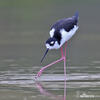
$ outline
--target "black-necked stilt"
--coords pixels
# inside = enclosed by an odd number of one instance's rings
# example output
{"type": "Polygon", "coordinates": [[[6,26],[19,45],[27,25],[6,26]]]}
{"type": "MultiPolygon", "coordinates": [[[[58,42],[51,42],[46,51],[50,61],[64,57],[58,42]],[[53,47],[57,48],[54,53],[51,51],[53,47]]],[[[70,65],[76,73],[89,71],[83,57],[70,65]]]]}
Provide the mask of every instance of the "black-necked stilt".
{"type": "Polygon", "coordinates": [[[64,72],[66,75],[66,53],[67,41],[74,35],[78,28],[78,20],[79,16],[77,11],[75,14],[75,15],[69,18],[65,18],[57,21],[51,28],[50,33],[50,37],[46,42],[46,47],[47,49],[41,61],[42,62],[46,55],[49,50],[53,49],[57,49],[61,48],[61,55],[62,55],[60,59],[57,60],[46,66],[42,67],[40,71],[38,72],[37,77],[38,77],[42,74],[43,70],[49,67],[54,64],[56,64],[56,63],[61,61],[64,60],[64,72]],[[62,46],[65,42],[65,53],[63,53],[63,49],[62,46]]]}

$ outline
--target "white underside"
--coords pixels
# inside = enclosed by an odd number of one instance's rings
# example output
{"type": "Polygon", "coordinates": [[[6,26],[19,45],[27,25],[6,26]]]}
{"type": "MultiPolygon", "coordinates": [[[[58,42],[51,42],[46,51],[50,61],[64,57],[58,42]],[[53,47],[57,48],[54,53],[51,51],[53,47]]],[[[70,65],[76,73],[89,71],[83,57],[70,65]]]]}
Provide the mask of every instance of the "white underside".
{"type": "Polygon", "coordinates": [[[78,28],[78,26],[74,25],[74,28],[68,32],[64,29],[61,29],[60,31],[62,35],[62,37],[60,47],[67,41],[74,35],[78,28]]]}

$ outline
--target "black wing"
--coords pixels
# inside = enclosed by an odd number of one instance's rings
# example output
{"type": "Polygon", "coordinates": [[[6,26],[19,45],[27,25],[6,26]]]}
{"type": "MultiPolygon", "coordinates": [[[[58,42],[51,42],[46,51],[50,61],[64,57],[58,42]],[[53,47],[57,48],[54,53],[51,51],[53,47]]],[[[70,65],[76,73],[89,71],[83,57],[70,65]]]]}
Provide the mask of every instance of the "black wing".
{"type": "Polygon", "coordinates": [[[78,13],[76,13],[73,17],[69,18],[65,18],[57,21],[51,28],[51,29],[54,28],[55,28],[56,32],[57,32],[61,31],[59,30],[63,28],[64,29],[68,32],[72,29],[73,29],[75,24],[76,26],[78,22],[78,13]]]}

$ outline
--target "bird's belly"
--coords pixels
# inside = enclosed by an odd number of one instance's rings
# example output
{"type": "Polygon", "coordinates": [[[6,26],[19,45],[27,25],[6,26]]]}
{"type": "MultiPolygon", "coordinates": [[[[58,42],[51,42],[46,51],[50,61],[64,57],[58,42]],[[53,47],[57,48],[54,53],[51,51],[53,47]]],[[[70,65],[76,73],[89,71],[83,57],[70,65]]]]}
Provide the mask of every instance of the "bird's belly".
{"type": "Polygon", "coordinates": [[[63,29],[61,31],[62,37],[60,47],[67,41],[74,35],[78,28],[78,26],[74,25],[74,28],[72,29],[68,32],[63,29]]]}

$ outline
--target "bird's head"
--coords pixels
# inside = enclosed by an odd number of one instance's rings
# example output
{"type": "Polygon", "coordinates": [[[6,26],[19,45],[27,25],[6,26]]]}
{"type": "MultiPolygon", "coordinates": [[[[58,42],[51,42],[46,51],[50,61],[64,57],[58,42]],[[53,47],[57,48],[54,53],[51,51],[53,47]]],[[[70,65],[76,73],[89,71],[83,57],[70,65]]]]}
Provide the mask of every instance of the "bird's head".
{"type": "Polygon", "coordinates": [[[49,49],[58,49],[59,47],[59,45],[57,39],[53,37],[54,38],[49,38],[46,42],[46,48],[49,49]]]}
{"type": "Polygon", "coordinates": [[[54,49],[58,49],[60,47],[56,38],[52,37],[54,38],[49,38],[46,42],[46,47],[47,49],[41,61],[42,62],[49,50],[54,49]]]}

